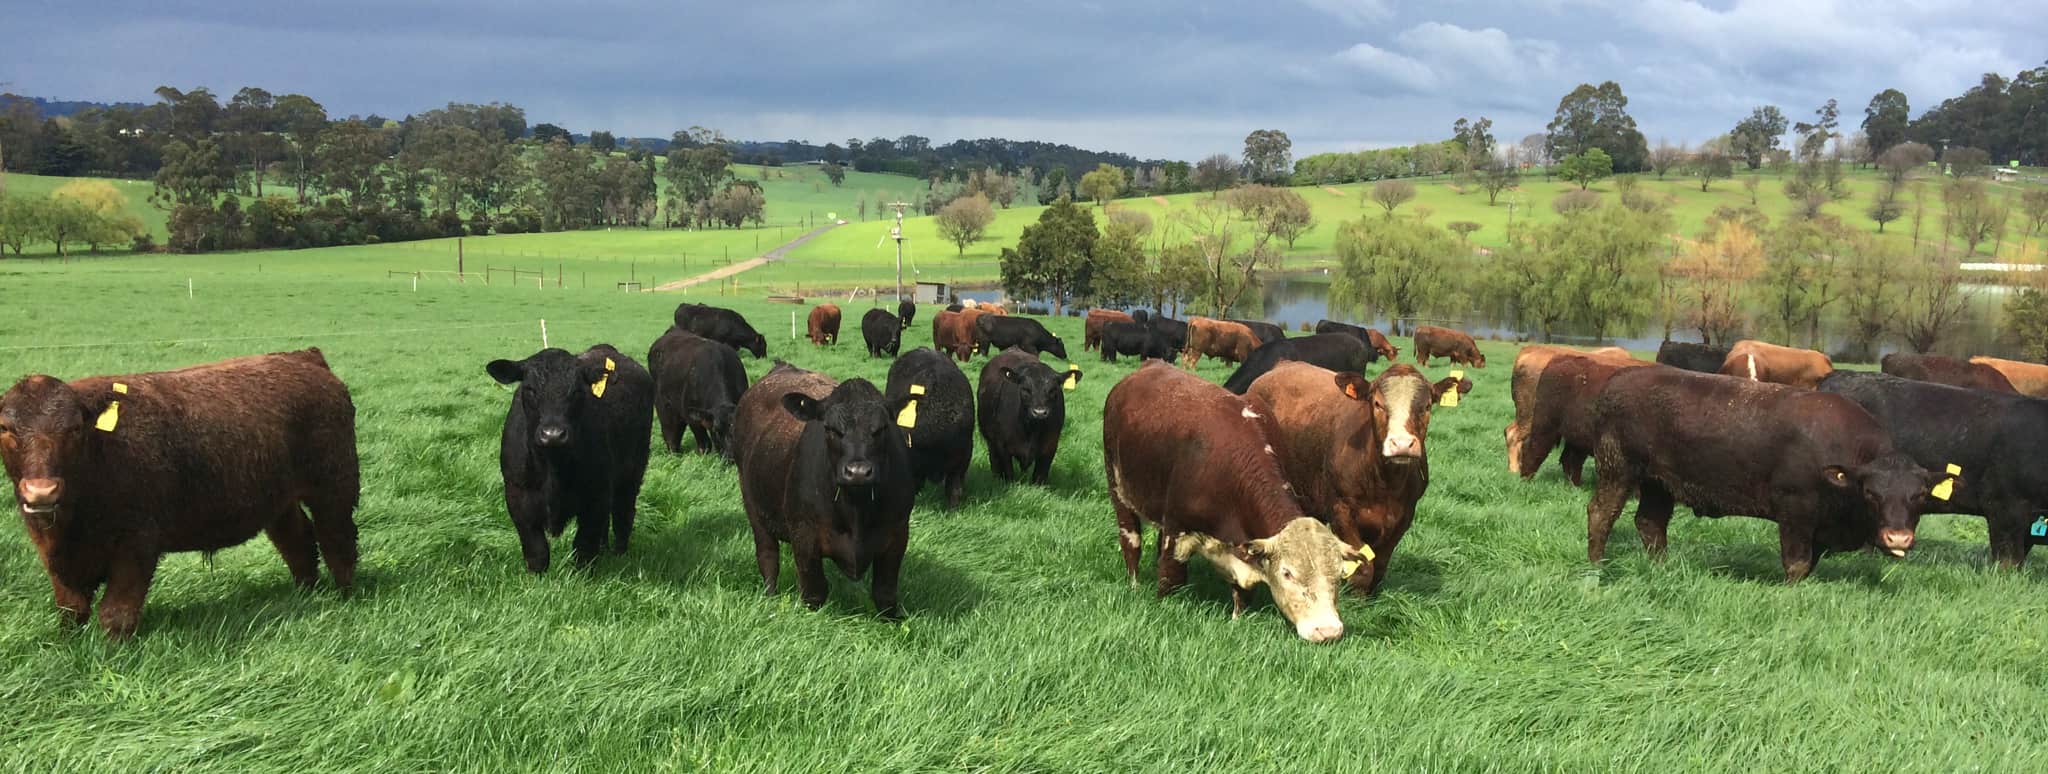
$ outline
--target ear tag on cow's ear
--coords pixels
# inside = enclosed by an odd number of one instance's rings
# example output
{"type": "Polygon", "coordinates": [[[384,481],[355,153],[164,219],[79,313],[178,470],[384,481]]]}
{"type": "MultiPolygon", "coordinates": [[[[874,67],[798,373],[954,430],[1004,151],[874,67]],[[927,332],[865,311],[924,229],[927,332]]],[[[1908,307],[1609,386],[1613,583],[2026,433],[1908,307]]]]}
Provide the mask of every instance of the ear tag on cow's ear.
{"type": "Polygon", "coordinates": [[[591,391],[594,397],[602,398],[608,386],[609,380],[614,372],[616,367],[614,361],[609,358],[605,358],[605,372],[601,379],[591,384],[591,391]]]}
{"type": "Polygon", "coordinates": [[[914,384],[909,387],[910,398],[899,413],[897,420],[898,425],[906,429],[911,429],[915,427],[917,419],[917,405],[926,391],[923,385],[914,384]]]}
{"type": "MultiPolygon", "coordinates": [[[[106,408],[100,413],[95,422],[96,429],[105,432],[113,432],[118,426],[120,401],[115,400],[109,402],[106,408]]],[[[124,395],[128,393],[127,384],[115,382],[111,387],[115,393],[124,395]]]]}
{"type": "Polygon", "coordinates": [[[1078,364],[1074,364],[1070,363],[1068,373],[1063,385],[1063,389],[1070,392],[1076,390],[1081,373],[1078,364]]]}
{"type": "Polygon", "coordinates": [[[1361,560],[1348,560],[1343,562],[1342,569],[1344,577],[1348,578],[1354,575],[1365,565],[1373,560],[1377,556],[1369,545],[1360,545],[1357,550],[1363,555],[1361,560]]]}
{"type": "Polygon", "coordinates": [[[1455,369],[1450,372],[1452,383],[1451,389],[1446,390],[1440,402],[1443,407],[1455,407],[1459,405],[1460,393],[1459,386],[1464,378],[1464,371],[1455,369]]]}
{"type": "Polygon", "coordinates": [[[1935,498],[1945,501],[1952,499],[1955,482],[1962,472],[1960,466],[1955,464],[1948,464],[1945,469],[1949,476],[1933,487],[1930,493],[1935,498]]]}
{"type": "Polygon", "coordinates": [[[1344,394],[1349,398],[1355,400],[1360,399],[1355,384],[1347,383],[1344,387],[1344,394]]]}

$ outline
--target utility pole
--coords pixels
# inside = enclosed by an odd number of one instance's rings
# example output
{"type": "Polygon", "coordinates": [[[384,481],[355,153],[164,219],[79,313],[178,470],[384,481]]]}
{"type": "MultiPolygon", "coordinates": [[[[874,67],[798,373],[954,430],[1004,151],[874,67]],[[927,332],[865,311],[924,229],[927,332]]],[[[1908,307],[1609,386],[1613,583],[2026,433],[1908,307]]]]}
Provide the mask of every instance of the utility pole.
{"type": "Polygon", "coordinates": [[[895,209],[895,223],[890,232],[890,237],[896,242],[896,299],[900,302],[904,300],[902,277],[904,235],[902,226],[904,210],[909,204],[905,202],[897,201],[888,204],[895,209]]]}

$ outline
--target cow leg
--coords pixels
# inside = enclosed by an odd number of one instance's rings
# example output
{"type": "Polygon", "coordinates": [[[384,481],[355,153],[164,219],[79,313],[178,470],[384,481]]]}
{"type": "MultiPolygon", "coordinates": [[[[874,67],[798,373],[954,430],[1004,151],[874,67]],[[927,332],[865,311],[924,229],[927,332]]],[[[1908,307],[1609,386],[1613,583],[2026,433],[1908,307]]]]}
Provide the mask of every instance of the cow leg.
{"type": "Polygon", "coordinates": [[[1032,484],[1042,486],[1048,484],[1050,467],[1053,460],[1052,456],[1042,454],[1037,456],[1033,463],[1034,469],[1032,479],[1032,484]]]}
{"type": "Polygon", "coordinates": [[[820,609],[827,599],[829,588],[824,568],[822,555],[814,549],[807,549],[799,543],[794,545],[800,599],[804,605],[813,610],[820,609]]]}
{"type": "Polygon", "coordinates": [[[1672,515],[1674,500],[1672,494],[1661,484],[1655,481],[1646,481],[1640,486],[1635,522],[1641,540],[1647,553],[1652,560],[1662,561],[1666,555],[1668,526],[1672,515]]]}
{"type": "Polygon", "coordinates": [[[964,465],[947,473],[945,477],[945,495],[947,509],[958,509],[964,501],[964,483],[966,471],[964,465]]]}
{"type": "Polygon", "coordinates": [[[619,482],[613,490],[610,506],[610,517],[612,536],[611,550],[616,554],[623,554],[627,552],[637,516],[637,496],[640,482],[633,480],[619,482]]]}
{"type": "Polygon", "coordinates": [[[680,453],[680,441],[682,429],[682,422],[673,411],[664,406],[658,405],[656,411],[664,447],[672,454],[680,453]]]}
{"type": "Polygon", "coordinates": [[[1603,461],[1598,466],[1597,472],[1599,480],[1587,507],[1588,529],[1588,560],[1595,563],[1602,562],[1611,530],[1621,511],[1625,507],[1634,487],[1634,483],[1618,469],[1610,471],[1610,466],[1603,461]]]}
{"type": "Polygon", "coordinates": [[[1015,474],[1012,455],[1002,450],[991,447],[990,452],[990,463],[992,472],[1000,479],[1007,482],[1014,480],[1015,474]]]}
{"type": "Polygon", "coordinates": [[[2004,569],[2018,569],[2024,565],[2029,548],[2028,531],[2032,515],[2024,502],[1999,503],[1992,507],[1987,518],[1989,556],[1993,563],[2004,569]]]}
{"type": "Polygon", "coordinates": [[[1240,619],[1249,605],[1251,589],[1245,588],[1232,584],[1232,608],[1231,617],[1233,621],[1240,619]]]}
{"type": "MultiPolygon", "coordinates": [[[[1112,494],[1112,501],[1119,530],[1119,545],[1127,570],[1127,575],[1133,588],[1138,587],[1143,534],[1143,526],[1136,513],[1112,494]]],[[[1159,539],[1163,544],[1167,539],[1163,530],[1159,539]]]]}
{"type": "Polygon", "coordinates": [[[1802,526],[1792,523],[1781,515],[1780,526],[1781,560],[1788,584],[1795,584],[1807,577],[1813,568],[1818,556],[1815,544],[1815,528],[1810,524],[1802,526]]]}
{"type": "Polygon", "coordinates": [[[573,560],[579,568],[589,566],[606,547],[610,509],[608,499],[601,496],[587,499],[593,501],[577,502],[576,522],[577,528],[573,543],[573,560]]]}
{"type": "Polygon", "coordinates": [[[94,585],[79,586],[68,582],[53,572],[48,574],[52,585],[54,602],[60,613],[62,621],[72,629],[86,625],[92,611],[93,599],[96,589],[94,585]]]}
{"type": "Polygon", "coordinates": [[[1187,574],[1186,562],[1177,557],[1177,544],[1180,538],[1178,533],[1169,534],[1162,529],[1158,544],[1157,571],[1157,596],[1164,598],[1185,585],[1187,574]]]}
{"type": "Polygon", "coordinates": [[[1579,449],[1570,444],[1562,444],[1559,453],[1559,463],[1564,474],[1573,487],[1581,487],[1584,463],[1588,456],[1585,450],[1579,449]]]}
{"type": "Polygon", "coordinates": [[[537,574],[546,572],[550,565],[550,544],[546,526],[549,522],[545,498],[541,494],[507,483],[505,490],[508,510],[521,544],[522,553],[529,572],[537,574]]]}
{"type": "Polygon", "coordinates": [[[312,523],[301,511],[299,505],[294,503],[281,516],[265,529],[266,534],[286,564],[296,584],[301,587],[312,588],[318,581],[318,549],[312,523]]]}
{"type": "Polygon", "coordinates": [[[761,528],[757,522],[752,527],[758,571],[764,583],[764,596],[774,596],[779,593],[780,559],[781,553],[778,541],[761,528]]]}
{"type": "Polygon", "coordinates": [[[307,501],[306,508],[312,519],[313,537],[317,544],[317,554],[323,557],[337,588],[345,594],[352,589],[359,558],[358,527],[353,517],[355,501],[353,497],[345,498],[318,498],[307,501]]]}
{"type": "Polygon", "coordinates": [[[144,602],[157,566],[158,556],[120,556],[111,563],[106,588],[99,610],[100,624],[111,640],[121,641],[130,639],[139,627],[144,602]]]}
{"type": "Polygon", "coordinates": [[[900,549],[886,550],[874,559],[871,598],[881,618],[891,620],[901,620],[903,615],[898,596],[900,571],[904,551],[900,549]]]}

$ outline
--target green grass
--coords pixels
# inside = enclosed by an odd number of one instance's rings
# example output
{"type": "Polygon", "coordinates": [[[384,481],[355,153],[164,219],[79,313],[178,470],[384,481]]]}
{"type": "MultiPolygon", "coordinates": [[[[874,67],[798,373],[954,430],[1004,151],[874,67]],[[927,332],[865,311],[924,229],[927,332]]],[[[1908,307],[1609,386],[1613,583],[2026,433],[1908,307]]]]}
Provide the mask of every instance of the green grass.
{"type": "MultiPolygon", "coordinates": [[[[1986,570],[1982,519],[1930,517],[1910,560],[1831,556],[1798,588],[1781,584],[1772,525],[1755,519],[1679,520],[1666,564],[1647,563],[1624,520],[1606,566],[1584,562],[1584,497],[1550,469],[1526,484],[1507,473],[1501,447],[1511,346],[1481,343],[1492,362],[1463,406],[1438,411],[1429,436],[1434,484],[1377,600],[1344,599],[1349,637],[1330,647],[1303,644],[1263,598],[1248,619],[1230,622],[1226,587],[1198,562],[1190,588],[1163,602],[1124,580],[1099,460],[1102,397],[1134,364],[1105,365],[1088,356],[1050,488],[997,483],[977,453],[964,509],[945,513],[929,489],[919,498],[903,580],[907,624],[875,621],[860,586],[835,576],[831,603],[813,614],[785,595],[762,598],[732,469],[700,456],[654,455],[632,552],[581,571],[526,575],[502,499],[495,452],[509,393],[483,374],[484,362],[537,350],[541,317],[558,347],[611,342],[637,357],[665,327],[677,296],[384,282],[350,267],[319,271],[310,252],[222,257],[0,262],[12,303],[0,307],[0,375],[125,373],[319,345],[356,399],[363,471],[361,588],[353,598],[297,591],[267,542],[165,560],[133,644],[61,630],[41,568],[21,529],[0,530],[0,769],[15,770],[1091,770],[1741,770],[1788,760],[1823,769],[2038,771],[2048,751],[2037,730],[2048,696],[2048,630],[2040,564],[2018,574],[1986,570]],[[264,273],[207,271],[229,262],[262,262],[264,273]],[[184,278],[197,274],[196,299],[182,297],[184,278]]],[[[791,305],[735,301],[770,337],[770,354],[838,376],[884,380],[887,362],[864,359],[851,306],[845,344],[825,351],[787,338],[791,305]]],[[[1078,319],[1050,323],[1078,346],[1078,319]]],[[[1199,373],[1220,382],[1228,369],[1206,361],[1199,373]]]]}
{"type": "MultiPolygon", "coordinates": [[[[5,195],[24,197],[46,197],[64,184],[81,179],[103,180],[114,186],[127,199],[127,211],[140,219],[158,243],[164,242],[168,235],[166,224],[169,213],[150,204],[149,198],[154,189],[151,181],[110,178],[81,178],[46,176],[15,173],[0,173],[0,180],[4,180],[5,195]]],[[[30,253],[54,253],[54,247],[45,244],[31,246],[30,253]]]]}

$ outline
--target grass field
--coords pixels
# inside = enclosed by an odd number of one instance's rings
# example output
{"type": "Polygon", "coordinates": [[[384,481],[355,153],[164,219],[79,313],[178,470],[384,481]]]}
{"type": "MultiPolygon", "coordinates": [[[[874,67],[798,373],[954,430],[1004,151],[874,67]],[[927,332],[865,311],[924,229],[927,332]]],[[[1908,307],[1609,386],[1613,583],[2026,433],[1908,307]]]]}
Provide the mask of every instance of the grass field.
{"type": "MultiPolygon", "coordinates": [[[[1163,602],[1125,582],[1100,467],[1100,407],[1107,389],[1134,367],[1087,358],[1050,488],[998,484],[977,455],[965,508],[945,513],[927,489],[915,513],[903,584],[907,623],[875,621],[860,587],[835,576],[831,604],[813,614],[785,595],[762,598],[733,470],[704,457],[655,454],[632,552],[578,571],[525,574],[502,501],[496,440],[510,394],[483,374],[484,362],[537,350],[541,317],[558,347],[610,342],[638,357],[665,327],[677,296],[387,282],[317,267],[313,254],[1,263],[0,375],[129,373],[317,344],[354,393],[364,469],[361,582],[354,598],[296,591],[267,542],[165,560],[135,643],[61,630],[40,565],[20,528],[0,529],[0,769],[65,771],[200,770],[981,770],[1642,771],[1755,769],[2032,771],[2048,760],[2039,720],[2048,698],[2048,605],[2040,561],[2020,574],[1987,570],[1981,519],[1932,516],[1910,560],[1831,556],[1798,588],[1781,585],[1772,524],[1753,519],[1679,520],[1667,563],[1648,564],[1624,520],[1606,566],[1584,562],[1584,497],[1550,469],[1528,484],[1504,470],[1509,345],[1482,343],[1492,362],[1463,406],[1439,410],[1429,436],[1434,482],[1380,597],[1342,602],[1350,636],[1330,647],[1303,644],[1267,602],[1233,623],[1225,585],[1198,562],[1188,589],[1163,602]],[[204,273],[221,261],[262,261],[265,272],[204,273]],[[204,276],[188,301],[183,279],[204,276]]],[[[790,305],[735,301],[770,337],[770,355],[841,376],[883,380],[887,363],[864,359],[855,324],[836,350],[788,340],[790,305]]],[[[1078,319],[1050,323],[1078,347],[1078,319]]],[[[1220,382],[1228,370],[1205,362],[1201,375],[1220,382]]],[[[924,321],[908,340],[929,343],[924,321]]]]}

